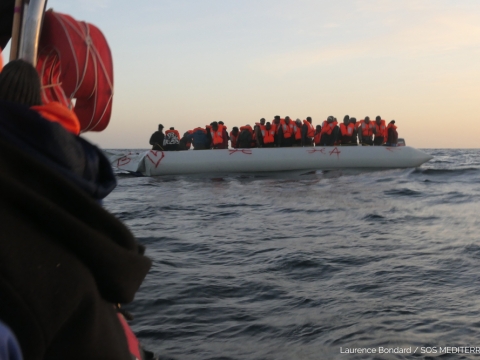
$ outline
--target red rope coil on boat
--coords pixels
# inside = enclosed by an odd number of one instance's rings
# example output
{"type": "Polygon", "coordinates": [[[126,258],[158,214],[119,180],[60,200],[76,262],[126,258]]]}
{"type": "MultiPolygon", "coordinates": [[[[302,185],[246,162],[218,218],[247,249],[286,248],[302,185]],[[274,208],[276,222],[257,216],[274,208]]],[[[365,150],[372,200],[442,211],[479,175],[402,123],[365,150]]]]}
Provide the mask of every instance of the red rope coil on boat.
{"type": "Polygon", "coordinates": [[[74,110],[80,122],[82,132],[91,131],[102,131],[107,127],[111,115],[113,95],[113,62],[109,46],[101,31],[93,25],[85,22],[77,21],[70,16],[49,10],[45,14],[39,46],[37,67],[42,83],[42,100],[46,103],[57,101],[74,110]]]}

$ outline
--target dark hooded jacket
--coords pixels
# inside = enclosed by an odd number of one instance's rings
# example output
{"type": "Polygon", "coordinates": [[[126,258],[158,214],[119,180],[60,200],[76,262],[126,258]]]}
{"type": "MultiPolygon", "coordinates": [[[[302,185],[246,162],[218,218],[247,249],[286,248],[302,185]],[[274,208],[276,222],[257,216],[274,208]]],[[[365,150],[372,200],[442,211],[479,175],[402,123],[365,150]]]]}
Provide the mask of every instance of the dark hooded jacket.
{"type": "Polygon", "coordinates": [[[123,330],[119,322],[113,304],[131,302],[150,266],[150,260],[142,255],[134,237],[122,223],[101,207],[98,200],[106,196],[115,186],[115,179],[108,161],[99,149],[82,139],[65,131],[59,124],[50,122],[26,107],[0,102],[0,216],[2,220],[0,242],[0,319],[10,327],[18,339],[25,359],[131,359],[123,330]]]}

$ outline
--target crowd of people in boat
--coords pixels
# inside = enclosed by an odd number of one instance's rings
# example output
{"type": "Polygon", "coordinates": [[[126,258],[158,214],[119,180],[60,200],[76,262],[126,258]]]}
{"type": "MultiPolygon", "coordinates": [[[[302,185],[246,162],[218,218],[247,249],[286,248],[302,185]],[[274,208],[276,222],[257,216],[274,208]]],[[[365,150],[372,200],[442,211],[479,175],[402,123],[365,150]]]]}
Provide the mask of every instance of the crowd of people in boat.
{"type": "Polygon", "coordinates": [[[184,133],[182,137],[173,126],[163,133],[164,125],[158,124],[158,130],[150,137],[150,144],[153,150],[171,151],[188,150],[193,146],[193,150],[218,149],[228,149],[230,141],[230,148],[281,147],[341,146],[379,146],[384,145],[397,147],[398,137],[397,127],[394,119],[388,123],[378,115],[373,121],[368,116],[357,122],[356,118],[346,115],[340,125],[334,116],[329,116],[321,125],[313,126],[311,116],[302,121],[298,117],[295,121],[288,116],[284,118],[277,116],[270,122],[266,122],[265,118],[260,119],[254,126],[246,125],[239,128],[235,126],[229,133],[223,121],[213,122],[204,128],[198,127],[184,133]]]}

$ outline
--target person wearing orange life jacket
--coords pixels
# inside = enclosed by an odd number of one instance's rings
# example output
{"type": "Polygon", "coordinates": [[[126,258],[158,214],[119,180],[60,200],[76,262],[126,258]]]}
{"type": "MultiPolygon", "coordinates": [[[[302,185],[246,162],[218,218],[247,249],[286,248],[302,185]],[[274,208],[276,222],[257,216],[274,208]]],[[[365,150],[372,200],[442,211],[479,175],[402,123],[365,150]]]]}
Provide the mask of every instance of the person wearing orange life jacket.
{"type": "Polygon", "coordinates": [[[237,148],[250,148],[252,147],[253,135],[253,130],[251,126],[250,125],[246,125],[241,127],[240,128],[240,133],[237,139],[237,148]]]}
{"type": "Polygon", "coordinates": [[[164,146],[163,146],[165,151],[177,151],[178,149],[178,145],[180,141],[180,135],[178,131],[173,128],[175,127],[170,127],[170,129],[165,131],[164,146]]]}
{"type": "Polygon", "coordinates": [[[298,147],[302,146],[302,121],[298,118],[297,118],[294,123],[294,127],[293,132],[294,130],[294,135],[293,146],[298,147]]]}
{"type": "Polygon", "coordinates": [[[219,121],[218,123],[219,125],[223,125],[223,134],[222,132],[223,140],[223,147],[224,149],[228,149],[228,145],[229,137],[227,130],[227,127],[225,126],[223,121],[219,121]]]}
{"type": "Polygon", "coordinates": [[[304,122],[303,123],[301,133],[301,146],[313,146],[313,139],[315,135],[315,129],[312,124],[312,119],[311,117],[307,117],[307,119],[302,121],[304,122]]]}
{"type": "Polygon", "coordinates": [[[211,123],[211,127],[210,132],[212,139],[212,148],[215,149],[224,149],[224,143],[223,130],[224,126],[215,121],[211,123]]]}
{"type": "Polygon", "coordinates": [[[321,146],[321,144],[320,142],[322,133],[321,132],[321,125],[317,125],[315,130],[314,137],[313,142],[314,140],[314,145],[317,147],[321,146]]]}
{"type": "Polygon", "coordinates": [[[397,126],[395,126],[395,120],[393,120],[388,124],[387,129],[387,140],[385,145],[388,146],[397,146],[398,138],[397,126]]]}
{"type": "Polygon", "coordinates": [[[291,121],[290,117],[286,116],[284,120],[280,120],[280,127],[278,131],[278,134],[281,148],[282,147],[290,147],[293,145],[294,137],[294,128],[295,126],[293,121],[291,121]]]}
{"type": "Polygon", "coordinates": [[[355,128],[354,123],[350,121],[350,119],[349,115],[346,115],[343,120],[343,122],[340,126],[340,141],[341,145],[345,146],[352,145],[352,142],[355,128]]]}
{"type": "Polygon", "coordinates": [[[339,136],[339,127],[337,126],[337,122],[335,118],[333,116],[329,116],[323,123],[322,125],[320,142],[321,146],[334,146],[339,136]]]}
{"type": "Polygon", "coordinates": [[[385,121],[379,116],[377,116],[374,123],[375,127],[374,138],[373,144],[376,146],[383,145],[387,139],[387,127],[385,121]]]}
{"type": "Polygon", "coordinates": [[[367,116],[357,124],[359,143],[364,146],[367,145],[373,145],[373,137],[375,130],[375,125],[371,122],[369,117],[367,116]]]}
{"type": "Polygon", "coordinates": [[[275,129],[272,127],[270,122],[267,122],[265,126],[264,130],[262,130],[263,143],[263,147],[274,147],[275,145],[275,129]]]}
{"type": "Polygon", "coordinates": [[[265,131],[265,118],[261,118],[260,121],[255,123],[254,130],[254,138],[256,143],[256,147],[262,147],[263,145],[263,138],[262,133],[264,129],[265,131]]]}
{"type": "Polygon", "coordinates": [[[237,141],[239,134],[239,128],[237,127],[233,127],[231,132],[230,133],[230,137],[231,147],[233,148],[237,148],[237,141]]]}

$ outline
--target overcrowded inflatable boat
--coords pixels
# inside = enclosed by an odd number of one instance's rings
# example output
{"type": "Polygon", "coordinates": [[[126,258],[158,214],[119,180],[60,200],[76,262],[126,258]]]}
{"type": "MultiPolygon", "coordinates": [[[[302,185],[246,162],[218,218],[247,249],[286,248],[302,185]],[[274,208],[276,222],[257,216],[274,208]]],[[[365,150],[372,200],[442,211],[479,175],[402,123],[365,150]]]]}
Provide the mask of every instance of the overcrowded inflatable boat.
{"type": "Polygon", "coordinates": [[[334,146],[330,147],[265,148],[233,149],[204,150],[200,151],[157,151],[153,150],[137,153],[131,152],[125,153],[108,150],[107,155],[113,167],[121,170],[146,176],[179,175],[188,174],[219,174],[242,173],[280,172],[289,171],[305,171],[339,169],[380,169],[417,167],[430,160],[432,156],[420,150],[407,146],[390,147],[386,146],[334,146]]]}

